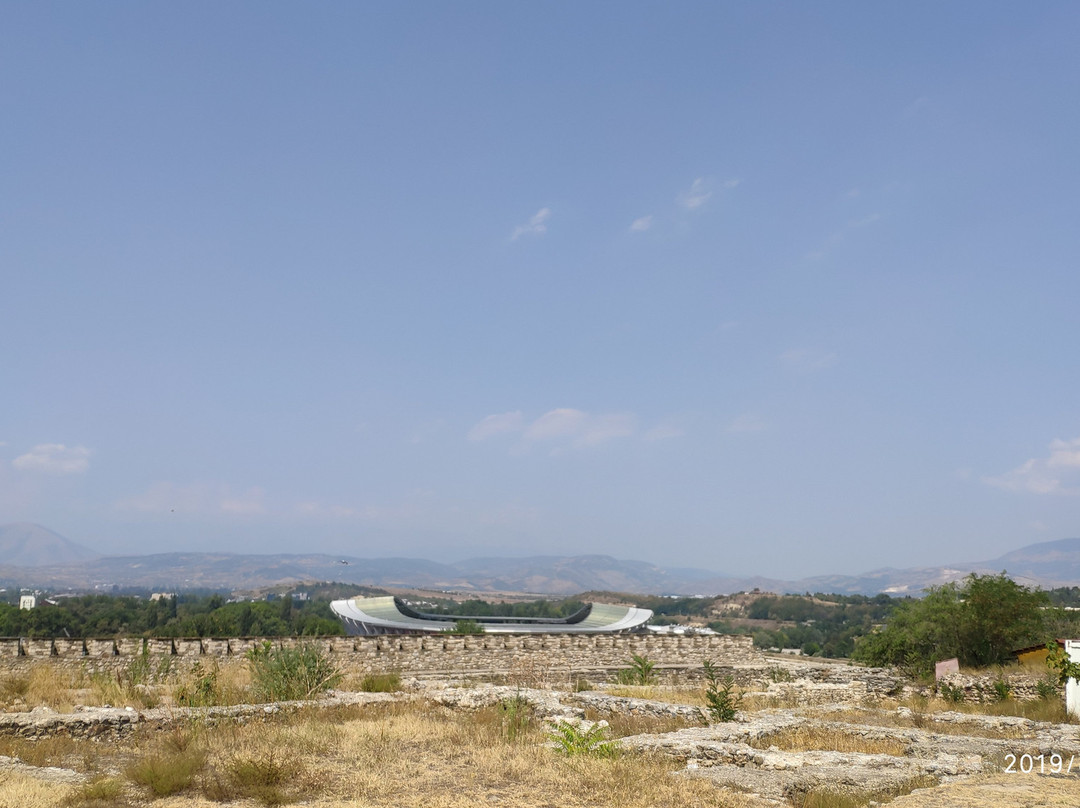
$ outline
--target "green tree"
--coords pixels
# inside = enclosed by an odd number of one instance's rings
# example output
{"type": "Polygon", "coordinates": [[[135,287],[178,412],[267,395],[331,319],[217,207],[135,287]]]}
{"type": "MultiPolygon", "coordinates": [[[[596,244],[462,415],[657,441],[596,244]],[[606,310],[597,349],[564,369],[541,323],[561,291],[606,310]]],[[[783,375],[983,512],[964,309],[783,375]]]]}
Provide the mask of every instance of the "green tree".
{"type": "Polygon", "coordinates": [[[929,589],[923,599],[901,602],[894,611],[884,629],[864,637],[855,647],[853,658],[874,665],[896,665],[908,668],[911,673],[921,675],[929,673],[937,660],[955,657],[964,665],[979,667],[1007,662],[1013,649],[1038,642],[1045,634],[1047,593],[1017,584],[1003,573],[996,575],[969,575],[962,584],[952,583],[929,589]]]}

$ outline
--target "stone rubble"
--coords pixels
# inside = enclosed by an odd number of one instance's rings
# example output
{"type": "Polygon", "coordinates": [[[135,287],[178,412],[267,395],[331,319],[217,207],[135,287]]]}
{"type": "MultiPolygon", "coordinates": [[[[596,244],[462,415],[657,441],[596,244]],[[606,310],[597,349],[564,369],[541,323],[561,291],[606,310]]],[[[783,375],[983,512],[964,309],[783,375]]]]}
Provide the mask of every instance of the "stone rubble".
{"type": "MultiPolygon", "coordinates": [[[[956,711],[928,714],[901,707],[889,710],[868,706],[878,695],[900,693],[905,685],[891,673],[842,665],[805,665],[798,667],[799,676],[779,676],[775,667],[739,672],[742,680],[763,689],[757,695],[795,706],[740,713],[734,722],[710,725],[701,707],[656,700],[631,698],[597,690],[578,692],[416,678],[403,681],[404,690],[396,693],[359,693],[334,691],[318,701],[203,708],[153,708],[80,707],[71,713],[58,713],[42,706],[26,712],[0,714],[0,733],[38,739],[52,734],[101,739],[119,738],[142,724],[161,727],[196,716],[208,721],[243,721],[311,705],[330,706],[422,699],[456,710],[474,710],[520,700],[550,725],[566,721],[586,731],[595,724],[585,719],[586,709],[609,718],[620,715],[679,719],[699,725],[661,734],[642,734],[619,739],[621,748],[667,755],[686,764],[680,776],[705,777],[718,785],[754,793],[767,803],[791,804],[799,795],[821,787],[850,792],[886,792],[933,780],[944,781],[1000,770],[1007,754],[1080,756],[1080,727],[1039,722],[1019,717],[979,715],[956,711]],[[826,750],[784,751],[769,744],[771,735],[803,728],[849,735],[873,748],[875,742],[891,743],[904,750],[903,756],[826,750]],[[991,732],[1011,737],[980,737],[991,732]]],[[[37,768],[0,756],[0,771],[16,770],[66,782],[78,782],[82,776],[75,772],[37,768]]],[[[792,673],[797,666],[788,664],[781,669],[792,673]]]]}

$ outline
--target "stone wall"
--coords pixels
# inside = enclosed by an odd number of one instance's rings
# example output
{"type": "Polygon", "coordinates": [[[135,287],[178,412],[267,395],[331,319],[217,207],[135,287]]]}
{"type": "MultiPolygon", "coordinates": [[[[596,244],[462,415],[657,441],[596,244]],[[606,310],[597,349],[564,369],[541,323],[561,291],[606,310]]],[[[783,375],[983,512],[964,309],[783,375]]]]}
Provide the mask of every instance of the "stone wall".
{"type": "Polygon", "coordinates": [[[632,653],[648,657],[660,670],[699,667],[705,659],[727,667],[762,664],[749,636],[713,635],[708,636],[569,634],[488,634],[458,636],[436,635],[388,635],[369,637],[273,638],[57,639],[0,638],[0,664],[8,668],[32,660],[50,659],[60,662],[127,663],[145,651],[151,659],[198,660],[237,658],[266,641],[277,646],[294,646],[304,641],[318,645],[350,672],[367,673],[394,671],[410,674],[451,674],[474,675],[507,672],[529,666],[560,673],[585,674],[627,667],[632,653]]]}

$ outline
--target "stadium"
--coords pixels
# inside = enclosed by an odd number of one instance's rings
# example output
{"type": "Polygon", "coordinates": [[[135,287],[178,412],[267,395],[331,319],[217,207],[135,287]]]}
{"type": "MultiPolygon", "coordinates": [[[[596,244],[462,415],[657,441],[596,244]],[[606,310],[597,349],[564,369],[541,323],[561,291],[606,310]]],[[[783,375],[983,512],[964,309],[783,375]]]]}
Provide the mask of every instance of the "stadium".
{"type": "Polygon", "coordinates": [[[530,618],[433,614],[416,611],[398,596],[356,598],[333,601],[330,608],[340,618],[350,635],[411,634],[437,634],[454,630],[459,621],[473,621],[486,633],[522,633],[543,634],[566,633],[596,633],[617,634],[642,632],[653,615],[652,611],[635,607],[596,603],[589,603],[567,618],[530,618]]]}

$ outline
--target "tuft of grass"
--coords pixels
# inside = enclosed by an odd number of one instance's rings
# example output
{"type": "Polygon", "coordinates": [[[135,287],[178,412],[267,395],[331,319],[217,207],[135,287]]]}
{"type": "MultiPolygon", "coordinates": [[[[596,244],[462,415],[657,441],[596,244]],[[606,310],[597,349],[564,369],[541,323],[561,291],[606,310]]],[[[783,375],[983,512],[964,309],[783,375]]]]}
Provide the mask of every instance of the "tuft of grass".
{"type": "Polygon", "coordinates": [[[255,697],[261,701],[277,701],[311,699],[339,684],[343,675],[320,647],[310,644],[303,644],[295,648],[275,648],[269,641],[260,647],[250,650],[247,655],[252,677],[252,687],[255,697]]]}
{"type": "Polygon", "coordinates": [[[370,674],[364,677],[360,684],[360,690],[364,692],[396,692],[401,690],[401,678],[399,674],[395,672],[390,673],[370,674]]]}
{"type": "Polygon", "coordinates": [[[303,796],[298,784],[298,776],[303,771],[300,762],[294,757],[290,757],[271,747],[251,756],[241,756],[229,761],[221,775],[209,781],[204,788],[204,793],[211,799],[221,802],[231,802],[241,799],[252,799],[266,806],[284,805],[298,801],[303,796]]]}
{"type": "Polygon", "coordinates": [[[574,681],[573,688],[573,692],[578,693],[594,690],[594,686],[587,678],[579,677],[574,681]]]}
{"type": "Polygon", "coordinates": [[[124,790],[124,783],[115,777],[96,777],[73,790],[65,799],[65,804],[74,808],[110,808],[123,806],[127,803],[121,800],[124,790]]]}
{"type": "Polygon", "coordinates": [[[137,784],[146,787],[154,797],[164,797],[184,791],[192,787],[195,777],[204,768],[206,761],[206,753],[189,746],[180,751],[163,752],[143,758],[132,765],[127,771],[128,778],[137,784]]]}

